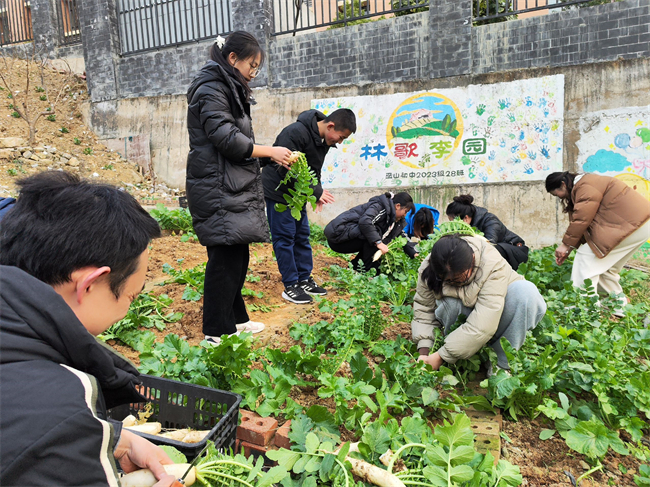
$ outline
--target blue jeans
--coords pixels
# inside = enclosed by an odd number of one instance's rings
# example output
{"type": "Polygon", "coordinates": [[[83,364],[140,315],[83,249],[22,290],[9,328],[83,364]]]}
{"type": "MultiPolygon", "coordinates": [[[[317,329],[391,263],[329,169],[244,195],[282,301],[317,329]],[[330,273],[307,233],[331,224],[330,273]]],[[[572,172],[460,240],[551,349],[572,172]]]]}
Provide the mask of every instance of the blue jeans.
{"type": "Polygon", "coordinates": [[[312,251],[309,240],[310,232],[306,207],[302,209],[300,221],[295,220],[288,209],[283,212],[277,212],[274,207],[276,202],[266,199],[267,211],[267,216],[269,223],[273,247],[277,261],[278,267],[282,277],[282,281],[285,286],[290,286],[300,281],[306,280],[310,277],[313,267],[312,251]]]}

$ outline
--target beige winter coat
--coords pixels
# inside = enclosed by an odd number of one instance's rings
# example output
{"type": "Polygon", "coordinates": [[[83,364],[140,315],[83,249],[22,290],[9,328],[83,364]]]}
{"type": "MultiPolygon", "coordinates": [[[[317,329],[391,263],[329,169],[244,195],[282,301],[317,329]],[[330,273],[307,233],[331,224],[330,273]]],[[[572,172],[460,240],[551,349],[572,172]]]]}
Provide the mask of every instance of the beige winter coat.
{"type": "Polygon", "coordinates": [[[419,275],[414,302],[414,318],[411,324],[413,341],[417,343],[418,348],[429,348],[433,347],[434,327],[443,328],[435,316],[437,300],[443,297],[452,297],[460,299],[465,306],[473,309],[465,323],[446,336],[444,345],[437,351],[445,362],[454,364],[457,360],[471,357],[490,340],[497,330],[502,313],[508,286],[515,281],[522,280],[523,276],[516,273],[494,246],[482,237],[468,237],[463,238],[473,248],[475,259],[475,268],[467,284],[461,287],[455,287],[444,283],[441,295],[437,296],[428,287],[421,277],[424,270],[429,264],[429,255],[423,262],[419,269],[419,275]]]}
{"type": "Polygon", "coordinates": [[[597,257],[602,258],[650,219],[650,203],[639,193],[619,179],[593,174],[584,174],[574,185],[571,196],[575,206],[570,216],[570,222],[563,239],[563,243],[571,247],[578,248],[583,238],[597,257]]]}

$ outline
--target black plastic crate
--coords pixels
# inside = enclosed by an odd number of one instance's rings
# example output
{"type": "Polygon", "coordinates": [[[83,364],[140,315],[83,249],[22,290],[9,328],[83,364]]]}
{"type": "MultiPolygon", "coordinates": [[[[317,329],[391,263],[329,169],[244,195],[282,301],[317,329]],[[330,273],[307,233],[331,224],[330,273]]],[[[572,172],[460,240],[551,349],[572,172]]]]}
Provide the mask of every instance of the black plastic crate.
{"type": "Polygon", "coordinates": [[[175,429],[188,428],[212,431],[199,443],[186,443],[140,432],[135,433],[156,444],[172,446],[185,454],[189,462],[204,448],[208,440],[213,441],[218,449],[234,449],[241,397],[237,394],[192,384],[142,374],[139,378],[142,382],[140,392],[147,398],[147,402],[126,404],[108,410],[109,418],[121,421],[131,413],[138,418],[138,412],[143,411],[147,403],[151,403],[153,414],[149,417],[148,422],[160,422],[163,429],[175,429]]]}

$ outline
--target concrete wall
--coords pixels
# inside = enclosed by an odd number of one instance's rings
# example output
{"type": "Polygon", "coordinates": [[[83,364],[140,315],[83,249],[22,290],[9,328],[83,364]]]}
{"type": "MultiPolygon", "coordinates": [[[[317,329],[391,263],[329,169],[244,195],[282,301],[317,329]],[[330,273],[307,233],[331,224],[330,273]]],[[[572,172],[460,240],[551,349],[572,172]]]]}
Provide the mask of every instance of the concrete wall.
{"type": "MultiPolygon", "coordinates": [[[[575,143],[579,137],[578,123],[581,116],[595,111],[627,106],[642,106],[650,104],[650,58],[639,59],[557,68],[532,69],[468,76],[449,77],[435,80],[417,80],[405,82],[294,89],[255,89],[257,104],[253,108],[253,120],[258,143],[271,145],[280,129],[295,120],[300,112],[309,108],[312,99],[342,96],[368,95],[461,87],[470,84],[485,84],[564,73],[565,77],[564,136],[565,168],[574,170],[578,151],[575,143]]],[[[183,187],[188,143],[186,125],[186,103],[183,95],[137,98],[93,104],[87,108],[87,119],[93,127],[100,127],[104,138],[115,138],[146,133],[151,133],[151,149],[155,169],[160,178],[176,186],[183,187]]],[[[566,219],[557,200],[546,193],[542,182],[408,188],[416,201],[431,204],[443,211],[454,195],[468,192],[475,196],[476,204],[486,207],[498,215],[508,227],[523,237],[529,244],[537,247],[557,242],[566,225],[566,219]]],[[[321,214],[311,215],[312,220],[321,224],[326,223],[343,210],[360,203],[379,193],[377,189],[333,190],[337,199],[335,204],[327,206],[321,214]]]]}

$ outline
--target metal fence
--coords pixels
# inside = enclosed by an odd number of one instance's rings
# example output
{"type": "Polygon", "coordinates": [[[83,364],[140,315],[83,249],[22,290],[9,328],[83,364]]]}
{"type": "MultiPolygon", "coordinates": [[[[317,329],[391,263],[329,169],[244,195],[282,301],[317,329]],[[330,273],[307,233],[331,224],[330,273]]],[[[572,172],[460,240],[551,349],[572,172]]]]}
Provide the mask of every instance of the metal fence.
{"type": "Polygon", "coordinates": [[[31,8],[29,0],[0,0],[0,45],[5,45],[29,41],[33,41],[33,36],[31,16],[31,8]]]}
{"type": "Polygon", "coordinates": [[[229,0],[118,0],[118,15],[122,54],[127,54],[158,49],[164,47],[194,42],[228,34],[231,30],[231,12],[229,0]]]}
{"type": "Polygon", "coordinates": [[[79,43],[81,42],[80,24],[77,6],[77,0],[57,0],[57,5],[59,37],[61,45],[67,45],[79,43]]]}
{"type": "Polygon", "coordinates": [[[473,0],[473,15],[474,23],[485,23],[498,22],[508,20],[508,17],[513,17],[529,13],[539,15],[558,8],[566,9],[579,6],[587,6],[608,3],[615,0],[511,0],[473,0]]]}
{"type": "Polygon", "coordinates": [[[430,0],[274,0],[274,10],[273,35],[285,34],[320,28],[334,28],[376,20],[388,16],[398,16],[416,12],[428,10],[430,0]]]}

